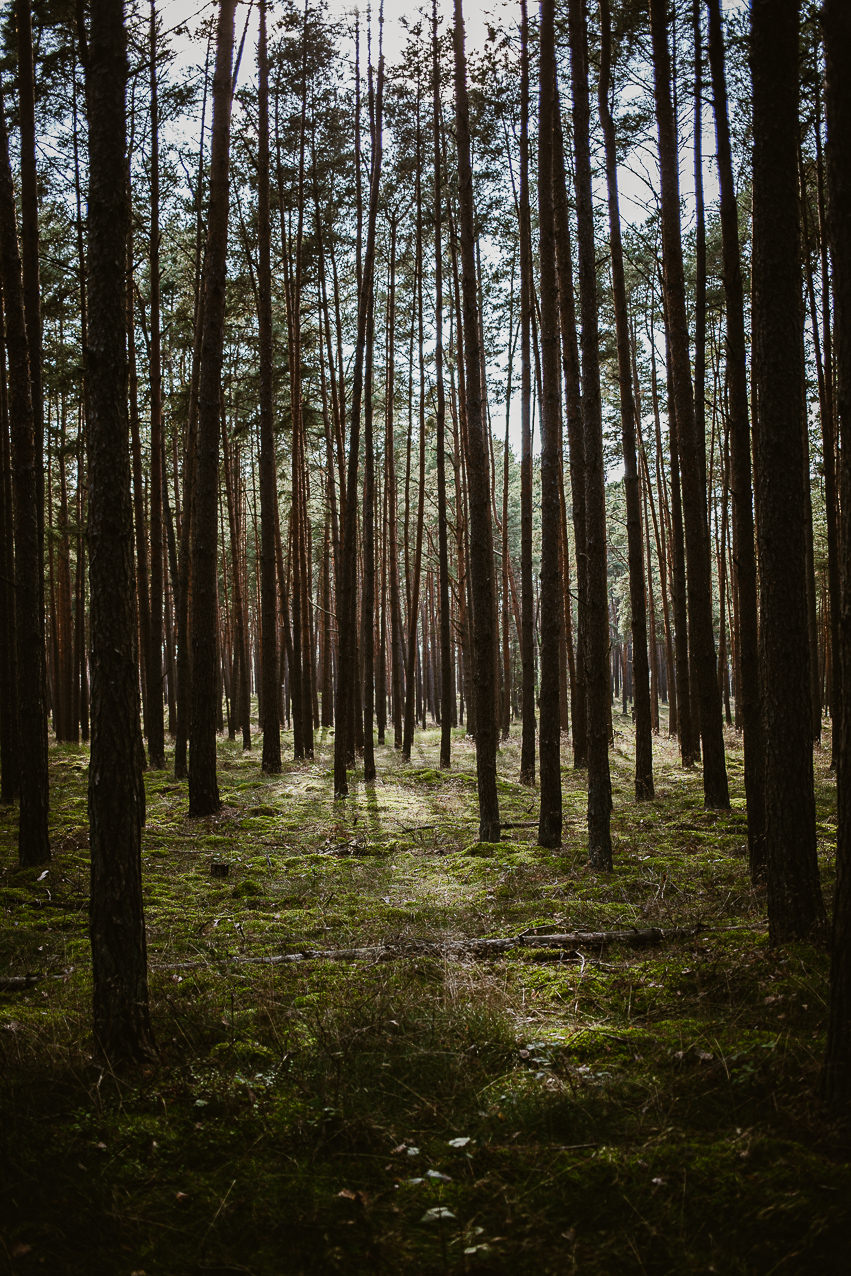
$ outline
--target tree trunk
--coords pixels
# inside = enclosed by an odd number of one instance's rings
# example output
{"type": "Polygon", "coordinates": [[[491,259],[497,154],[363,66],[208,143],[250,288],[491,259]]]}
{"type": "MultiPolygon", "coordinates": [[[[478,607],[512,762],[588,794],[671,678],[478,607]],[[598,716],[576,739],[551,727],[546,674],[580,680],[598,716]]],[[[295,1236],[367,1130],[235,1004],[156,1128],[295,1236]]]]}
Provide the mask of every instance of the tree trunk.
{"type": "Polygon", "coordinates": [[[459,225],[463,305],[467,469],[469,488],[470,554],[473,601],[473,627],[477,778],[479,806],[479,841],[499,842],[500,830],[496,775],[497,724],[495,719],[494,680],[494,566],[487,447],[482,399],[481,349],[476,276],[471,150],[462,0],[455,0],[453,37],[455,69],[455,111],[458,166],[459,225]]]}
{"type": "Polygon", "coordinates": [[[816,853],[809,673],[810,663],[807,606],[807,558],[802,367],[803,314],[801,305],[797,165],[798,93],[798,0],[754,0],[751,15],[754,110],[754,207],[753,304],[754,364],[757,392],[757,517],[759,544],[765,762],[766,839],[769,934],[773,944],[811,935],[825,924],[816,853]]]}
{"type": "Polygon", "coordinates": [[[373,365],[375,296],[373,288],[370,292],[365,357],[364,400],[364,471],[362,533],[363,557],[361,623],[361,640],[363,655],[363,720],[364,742],[364,781],[374,781],[376,777],[374,745],[375,689],[375,647],[374,630],[375,608],[375,464],[373,422],[373,365]]]}
{"type": "Polygon", "coordinates": [[[533,785],[535,780],[535,657],[534,590],[532,554],[533,529],[531,328],[533,303],[532,254],[530,215],[528,121],[530,109],[527,2],[521,0],[521,24],[520,175],[519,202],[521,335],[521,597],[522,619],[521,652],[522,681],[521,686],[521,720],[522,724],[520,778],[522,784],[533,785]]]}
{"type": "Polygon", "coordinates": [[[443,357],[442,195],[441,173],[439,51],[437,21],[437,0],[433,0],[432,15],[433,135],[434,161],[435,314],[436,448],[438,524],[440,664],[440,717],[441,727],[440,768],[449,768],[451,764],[451,734],[454,693],[450,624],[450,594],[445,464],[446,438],[445,428],[446,412],[443,357]]]}
{"type": "Polygon", "coordinates": [[[268,101],[267,0],[261,0],[258,51],[258,300],[260,403],[260,448],[259,467],[261,542],[260,563],[261,689],[263,738],[262,769],[266,774],[279,774],[282,768],[278,689],[279,683],[278,616],[275,557],[275,511],[277,503],[277,486],[274,423],[274,382],[271,275],[270,154],[268,101]]]}
{"type": "MultiPolygon", "coordinates": [[[[20,257],[17,239],[15,205],[5,121],[0,118],[0,261],[8,359],[9,399],[14,505],[15,555],[14,581],[18,696],[18,747],[27,764],[20,768],[19,863],[25,867],[50,859],[48,827],[48,780],[45,649],[42,616],[43,573],[39,545],[37,459],[20,257]]],[[[4,107],[0,96],[0,117],[4,107]]]]}
{"type": "MultiPolygon", "coordinates": [[[[840,504],[837,483],[837,413],[834,381],[839,376],[832,353],[830,321],[831,274],[828,261],[828,241],[830,232],[826,226],[827,215],[825,206],[824,167],[822,150],[820,97],[816,92],[814,130],[815,140],[818,202],[820,225],[820,262],[822,281],[822,317],[824,360],[824,396],[821,413],[825,494],[825,510],[828,550],[828,589],[830,612],[830,638],[834,658],[830,692],[830,711],[833,723],[832,742],[832,768],[837,769],[841,686],[840,632],[841,594],[840,504]]],[[[817,342],[817,332],[814,306],[814,338],[817,342]]],[[[807,205],[803,199],[802,210],[807,205]]]]}
{"type": "Polygon", "coordinates": [[[703,754],[704,804],[709,808],[729,808],[729,797],[724,751],[722,705],[717,679],[712,610],[711,573],[701,447],[692,389],[681,236],[676,124],[671,99],[671,78],[667,28],[667,5],[665,0],[650,0],[650,10],[661,186],[662,233],[667,328],[669,332],[678,450],[683,488],[684,525],[688,571],[687,586],[690,649],[699,696],[700,731],[703,754]]]}
{"type": "Polygon", "coordinates": [[[685,580],[685,553],[683,535],[681,489],[676,436],[676,422],[670,374],[670,360],[666,330],[666,365],[670,482],[670,493],[666,491],[661,423],[657,377],[655,340],[651,333],[651,379],[656,451],[656,479],[659,496],[661,533],[660,562],[667,567],[667,579],[663,581],[671,595],[671,611],[673,622],[673,636],[669,643],[669,687],[669,736],[677,736],[679,740],[682,766],[691,767],[697,759],[697,747],[694,738],[689,691],[689,659],[685,580]]]}
{"type": "Polygon", "coordinates": [[[231,568],[233,588],[233,638],[235,675],[232,695],[234,724],[242,730],[243,750],[251,749],[250,723],[250,696],[248,639],[242,563],[242,548],[244,540],[241,534],[241,520],[239,516],[240,493],[238,448],[229,446],[224,409],[221,424],[226,496],[231,552],[231,568]]]}
{"type": "Polygon", "coordinates": [[[381,525],[380,560],[375,642],[376,646],[376,672],[375,676],[376,726],[378,743],[383,746],[386,742],[387,710],[387,637],[388,627],[387,604],[388,593],[387,582],[387,500],[386,487],[379,478],[379,494],[376,501],[376,511],[381,506],[381,525]]]}
{"type": "Polygon", "coordinates": [[[142,901],[141,840],[145,798],[141,768],[141,728],[139,712],[127,397],[125,255],[130,213],[126,176],[124,99],[127,73],[123,7],[120,0],[92,0],[87,79],[90,172],[88,206],[89,246],[89,320],[86,362],[90,405],[88,470],[92,651],[92,733],[89,784],[91,867],[90,919],[93,966],[94,1031],[98,1046],[111,1065],[141,1061],[154,1055],[148,1005],[146,942],[142,901]]]}
{"type": "Polygon", "coordinates": [[[58,659],[56,684],[56,705],[62,725],[62,738],[75,743],[79,743],[79,729],[72,712],[73,690],[73,632],[70,560],[70,536],[66,468],[67,453],[66,440],[66,396],[62,393],[59,408],[59,446],[57,452],[59,487],[59,503],[57,537],[57,596],[54,619],[57,636],[58,659]]]}
{"type": "Polygon", "coordinates": [[[150,600],[147,671],[147,717],[145,723],[150,765],[153,769],[165,769],[163,672],[163,588],[162,439],[162,393],[160,291],[160,258],[159,109],[156,64],[157,42],[155,0],[150,1],[150,108],[151,116],[149,268],[150,278],[150,600]]]}
{"type": "Polygon", "coordinates": [[[14,570],[14,517],[12,489],[12,468],[6,373],[5,342],[0,339],[0,803],[10,803],[18,796],[19,788],[17,659],[16,654],[14,570]]]}
{"type": "Polygon", "coordinates": [[[703,489],[706,490],[706,341],[707,319],[707,253],[705,207],[703,187],[703,68],[701,14],[701,0],[692,0],[694,116],[693,133],[693,162],[695,221],[695,289],[694,312],[695,341],[694,348],[694,401],[696,436],[703,489]]]}
{"type": "Polygon", "coordinates": [[[726,367],[730,444],[734,556],[736,574],[738,624],[737,635],[738,677],[735,696],[742,720],[744,754],[744,777],[748,816],[748,842],[751,879],[755,881],[765,876],[764,822],[765,818],[764,757],[760,695],[756,560],[755,556],[743,286],[738,235],[738,211],[734,188],[721,24],[720,0],[709,0],[709,55],[715,111],[726,316],[726,367]]]}
{"type": "Polygon", "coordinates": [[[207,244],[204,265],[203,314],[199,384],[198,436],[194,491],[191,570],[192,725],[190,740],[189,786],[189,815],[195,817],[216,813],[220,805],[216,771],[217,602],[218,486],[221,375],[223,354],[229,188],[229,154],[231,99],[231,68],[234,32],[235,0],[220,0],[213,94],[213,114],[207,244]]]}
{"type": "MultiPolygon", "coordinates": [[[[406,693],[402,753],[403,760],[409,761],[413,742],[415,719],[415,668],[418,650],[417,635],[420,605],[425,498],[425,428],[426,422],[425,401],[423,288],[423,226],[421,172],[421,161],[423,150],[420,120],[420,90],[417,86],[417,169],[415,181],[416,224],[415,243],[414,284],[415,296],[412,311],[412,358],[414,327],[416,321],[419,374],[418,490],[413,570],[408,576],[408,627],[405,678],[406,693]]],[[[409,394],[413,394],[413,364],[412,359],[409,371],[409,394]]],[[[411,432],[409,399],[409,429],[408,442],[410,459],[411,432]]],[[[406,515],[410,505],[406,498],[406,515]]]]}
{"type": "Polygon", "coordinates": [[[578,674],[574,643],[572,608],[572,581],[568,533],[566,499],[564,480],[564,433],[562,429],[559,450],[560,459],[559,474],[560,520],[561,524],[560,541],[560,569],[562,584],[562,633],[561,678],[566,680],[565,685],[561,690],[561,706],[562,730],[575,729],[575,716],[578,703],[578,694],[577,690],[578,674]]]}
{"type": "Polygon", "coordinates": [[[549,848],[560,847],[562,832],[562,798],[560,752],[559,644],[563,611],[559,572],[560,506],[560,445],[559,325],[553,196],[553,159],[556,68],[554,41],[554,0],[541,0],[538,177],[541,370],[542,374],[541,423],[541,539],[540,754],[540,808],[537,844],[549,848]]]}
{"type": "MultiPolygon", "coordinates": [[[[44,419],[42,376],[43,353],[39,263],[39,237],[35,118],[35,79],[31,16],[31,0],[15,0],[18,65],[17,73],[20,139],[21,211],[21,259],[25,320],[29,357],[29,372],[35,442],[36,488],[38,505],[39,563],[44,559],[44,474],[43,453],[44,419]]],[[[44,630],[44,599],[42,590],[40,597],[41,625],[44,630]]]]}
{"type": "MultiPolygon", "coordinates": [[[[148,666],[150,651],[148,637],[150,633],[148,549],[145,503],[145,489],[142,459],[136,348],[133,257],[134,242],[132,218],[127,239],[126,261],[128,286],[126,290],[128,361],[128,395],[136,565],[136,597],[137,615],[140,638],[140,672],[143,725],[148,722],[148,666]]],[[[126,176],[129,197],[130,172],[129,165],[126,176]]]]}
{"type": "Polygon", "coordinates": [[[636,405],[633,390],[629,328],[621,237],[614,124],[609,103],[611,56],[611,32],[608,0],[601,0],[602,29],[600,77],[598,87],[598,101],[605,142],[613,298],[615,311],[624,467],[624,487],[627,525],[629,581],[633,644],[633,667],[635,722],[635,794],[637,800],[649,800],[654,796],[649,666],[647,652],[646,589],[645,583],[640,494],[636,449],[636,405]]]}
{"type": "Polygon", "coordinates": [[[608,666],[609,638],[607,587],[605,488],[599,360],[595,254],[590,153],[587,32],[583,0],[570,0],[569,17],[573,102],[582,351],[582,406],[584,445],[586,542],[585,647],[583,654],[586,681],[588,749],[588,847],[591,866],[600,871],[612,870],[610,816],[612,803],[608,753],[610,689],[608,666]]]}
{"type": "Polygon", "coordinates": [[[83,473],[84,467],[82,442],[78,440],[78,454],[77,459],[79,480],[77,498],[77,515],[79,531],[77,542],[77,564],[75,597],[74,645],[76,711],[80,724],[80,735],[83,742],[89,741],[89,682],[86,635],[86,538],[83,530],[86,512],[83,497],[83,473]]]}
{"type": "Polygon", "coordinates": [[[841,585],[840,644],[835,656],[841,661],[839,718],[833,725],[839,735],[837,783],[838,798],[837,869],[831,950],[830,1006],[823,1086],[825,1098],[838,1115],[847,1116],[851,1094],[851,555],[847,552],[851,542],[851,258],[847,230],[851,216],[851,167],[849,163],[848,138],[851,134],[851,81],[847,72],[851,53],[851,12],[842,0],[825,0],[822,13],[827,67],[826,92],[828,189],[828,222],[833,271],[835,352],[837,415],[841,448],[840,491],[842,515],[841,540],[845,547],[841,585]]]}
{"type": "MultiPolygon", "coordinates": [[[[305,196],[305,164],[307,124],[307,28],[308,12],[306,7],[302,28],[301,97],[299,132],[299,156],[296,200],[298,209],[296,239],[289,273],[286,254],[284,265],[288,299],[287,312],[289,335],[290,398],[292,427],[291,450],[292,622],[293,659],[291,670],[295,758],[313,757],[312,685],[313,681],[312,658],[309,633],[310,585],[307,545],[307,479],[304,442],[305,435],[304,398],[302,379],[302,292],[305,196]]],[[[282,217],[282,235],[286,227],[282,217]]]]}
{"type": "Polygon", "coordinates": [[[336,799],[348,796],[347,757],[349,742],[349,711],[356,688],[357,667],[351,657],[356,641],[357,498],[357,481],[363,387],[363,368],[370,294],[374,267],[377,216],[382,158],[383,56],[379,57],[375,110],[375,145],[372,152],[366,250],[358,297],[357,327],[350,415],[348,468],[340,572],[338,576],[337,614],[338,622],[337,681],[335,700],[334,791],[336,799]]]}
{"type": "Polygon", "coordinates": [[[180,779],[188,777],[187,746],[191,728],[192,700],[191,686],[192,676],[191,592],[192,586],[192,539],[197,461],[198,404],[204,296],[202,270],[203,234],[202,203],[208,75],[211,45],[208,41],[204,80],[196,192],[196,213],[194,334],[190,370],[189,398],[184,456],[182,517],[179,546],[179,573],[176,585],[177,640],[177,729],[175,741],[174,764],[175,777],[180,779]]]}
{"type": "Polygon", "coordinates": [[[387,317],[387,342],[385,388],[385,473],[384,477],[388,511],[388,540],[389,572],[391,689],[394,748],[401,751],[403,735],[402,711],[404,696],[402,657],[402,637],[401,594],[399,576],[399,558],[394,426],[395,386],[395,306],[397,221],[391,217],[387,317]]]}
{"type": "MultiPolygon", "coordinates": [[[[586,573],[587,568],[585,498],[585,472],[579,355],[575,309],[570,229],[568,211],[564,153],[559,96],[556,86],[554,153],[554,202],[564,394],[570,469],[572,515],[576,561],[577,594],[580,601],[577,617],[575,676],[571,680],[571,716],[573,731],[574,769],[584,769],[587,765],[587,696],[584,664],[586,573]]],[[[565,576],[565,608],[566,628],[570,612],[571,602],[565,576]]],[[[566,520],[563,536],[566,556],[566,520]]]]}
{"type": "Polygon", "coordinates": [[[514,265],[512,265],[512,275],[509,302],[509,320],[510,328],[506,376],[505,430],[503,448],[503,462],[501,532],[502,573],[501,578],[502,628],[502,697],[500,731],[501,741],[508,741],[512,716],[512,670],[510,632],[510,560],[509,537],[509,481],[511,450],[510,443],[513,362],[515,350],[513,314],[514,310],[514,265]]]}

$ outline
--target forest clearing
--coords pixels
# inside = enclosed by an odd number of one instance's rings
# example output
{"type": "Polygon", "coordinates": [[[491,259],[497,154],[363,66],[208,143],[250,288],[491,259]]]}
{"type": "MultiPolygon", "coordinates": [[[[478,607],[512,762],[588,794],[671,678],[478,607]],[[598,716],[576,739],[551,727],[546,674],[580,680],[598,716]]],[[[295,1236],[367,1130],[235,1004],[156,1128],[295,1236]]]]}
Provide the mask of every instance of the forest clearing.
{"type": "MultiPolygon", "coordinates": [[[[323,732],[314,758],[267,777],[234,743],[220,746],[222,811],[202,822],[187,820],[184,795],[167,772],[149,772],[143,853],[152,1021],[161,1059],[130,1078],[114,1075],[91,1055],[85,749],[63,746],[51,749],[54,857],[48,872],[16,869],[12,813],[2,813],[2,968],[41,976],[27,991],[0,992],[2,1235],[7,1269],[81,1274],[332,1271],[842,1273],[847,1267],[851,1178],[846,1146],[817,1103],[826,1011],[827,961],[821,946],[768,947],[763,897],[748,881],[740,750],[730,735],[731,811],[705,811],[697,772],[682,772],[673,740],[655,741],[657,797],[638,804],[631,793],[631,722],[616,713],[613,757],[615,869],[602,877],[589,869],[584,849],[585,793],[577,774],[564,771],[566,840],[559,852],[535,846],[534,794],[517,782],[518,739],[500,749],[499,792],[509,830],[500,845],[477,844],[473,744],[458,734],[452,772],[438,770],[439,730],[420,733],[409,766],[379,746],[375,784],[355,783],[345,805],[331,798],[332,740],[323,732]],[[574,952],[534,947],[534,933],[633,929],[697,927],[696,933],[645,946],[577,944],[574,952]],[[532,945],[490,959],[428,948],[474,937],[525,935],[532,945]],[[268,963],[289,953],[380,946],[388,958],[268,963]]],[[[816,786],[820,860],[829,889],[836,834],[834,784],[820,750],[816,786]]]]}

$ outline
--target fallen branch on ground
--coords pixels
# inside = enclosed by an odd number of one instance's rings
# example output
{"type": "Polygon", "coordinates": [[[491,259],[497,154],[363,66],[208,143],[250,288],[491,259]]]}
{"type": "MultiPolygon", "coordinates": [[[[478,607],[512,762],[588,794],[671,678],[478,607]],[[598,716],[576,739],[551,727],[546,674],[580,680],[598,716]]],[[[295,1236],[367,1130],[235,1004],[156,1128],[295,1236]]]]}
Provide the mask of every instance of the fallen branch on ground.
{"type": "Polygon", "coordinates": [[[35,974],[29,974],[24,976],[8,976],[0,977],[0,992],[15,992],[24,991],[34,986],[43,976],[35,974]]]}
{"type": "MultiPolygon", "coordinates": [[[[548,951],[543,960],[553,960],[552,953],[579,956],[583,950],[594,949],[598,950],[613,944],[622,944],[637,947],[659,944],[666,940],[690,938],[705,929],[700,923],[689,927],[628,929],[606,931],[541,934],[530,931],[509,938],[478,938],[440,941],[401,939],[363,948],[317,949],[304,948],[288,953],[257,957],[239,956],[234,958],[234,964],[284,965],[308,961],[366,961],[377,963],[408,957],[427,956],[458,958],[466,956],[491,957],[522,948],[548,951]]],[[[198,968],[195,962],[153,967],[162,970],[173,970],[198,968]]]]}

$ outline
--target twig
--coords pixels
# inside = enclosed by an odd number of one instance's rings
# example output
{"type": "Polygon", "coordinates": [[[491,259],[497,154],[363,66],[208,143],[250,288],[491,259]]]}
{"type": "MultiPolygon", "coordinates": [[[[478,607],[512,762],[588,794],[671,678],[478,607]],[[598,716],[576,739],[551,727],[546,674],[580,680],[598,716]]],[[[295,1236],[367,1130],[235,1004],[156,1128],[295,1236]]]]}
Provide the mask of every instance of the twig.
{"type": "Polygon", "coordinates": [[[230,1184],[225,1194],[221,1200],[204,1234],[199,1249],[199,1253],[205,1243],[210,1232],[215,1225],[219,1216],[224,1208],[231,1193],[237,1181],[235,1178],[230,1184]]]}

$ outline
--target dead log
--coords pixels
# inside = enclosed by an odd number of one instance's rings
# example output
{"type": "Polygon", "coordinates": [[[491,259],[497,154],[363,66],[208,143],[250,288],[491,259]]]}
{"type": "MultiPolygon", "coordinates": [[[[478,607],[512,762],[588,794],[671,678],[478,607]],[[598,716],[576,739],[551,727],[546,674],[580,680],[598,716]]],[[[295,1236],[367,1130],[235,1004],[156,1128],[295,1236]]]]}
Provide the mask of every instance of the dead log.
{"type": "MultiPolygon", "coordinates": [[[[436,957],[446,959],[459,959],[465,957],[496,957],[516,949],[539,950],[541,960],[580,958],[588,950],[598,951],[611,945],[621,944],[633,947],[656,945],[668,940],[680,940],[692,937],[705,929],[700,923],[689,927],[661,928],[655,927],[600,931],[578,931],[567,933],[542,933],[532,930],[510,937],[436,941],[412,939],[399,939],[368,947],[329,949],[297,948],[291,952],[266,956],[239,956],[232,958],[235,965],[287,965],[309,961],[363,961],[378,963],[410,957],[436,957]]],[[[195,969],[200,963],[193,962],[152,967],[161,970],[195,969]]]]}

